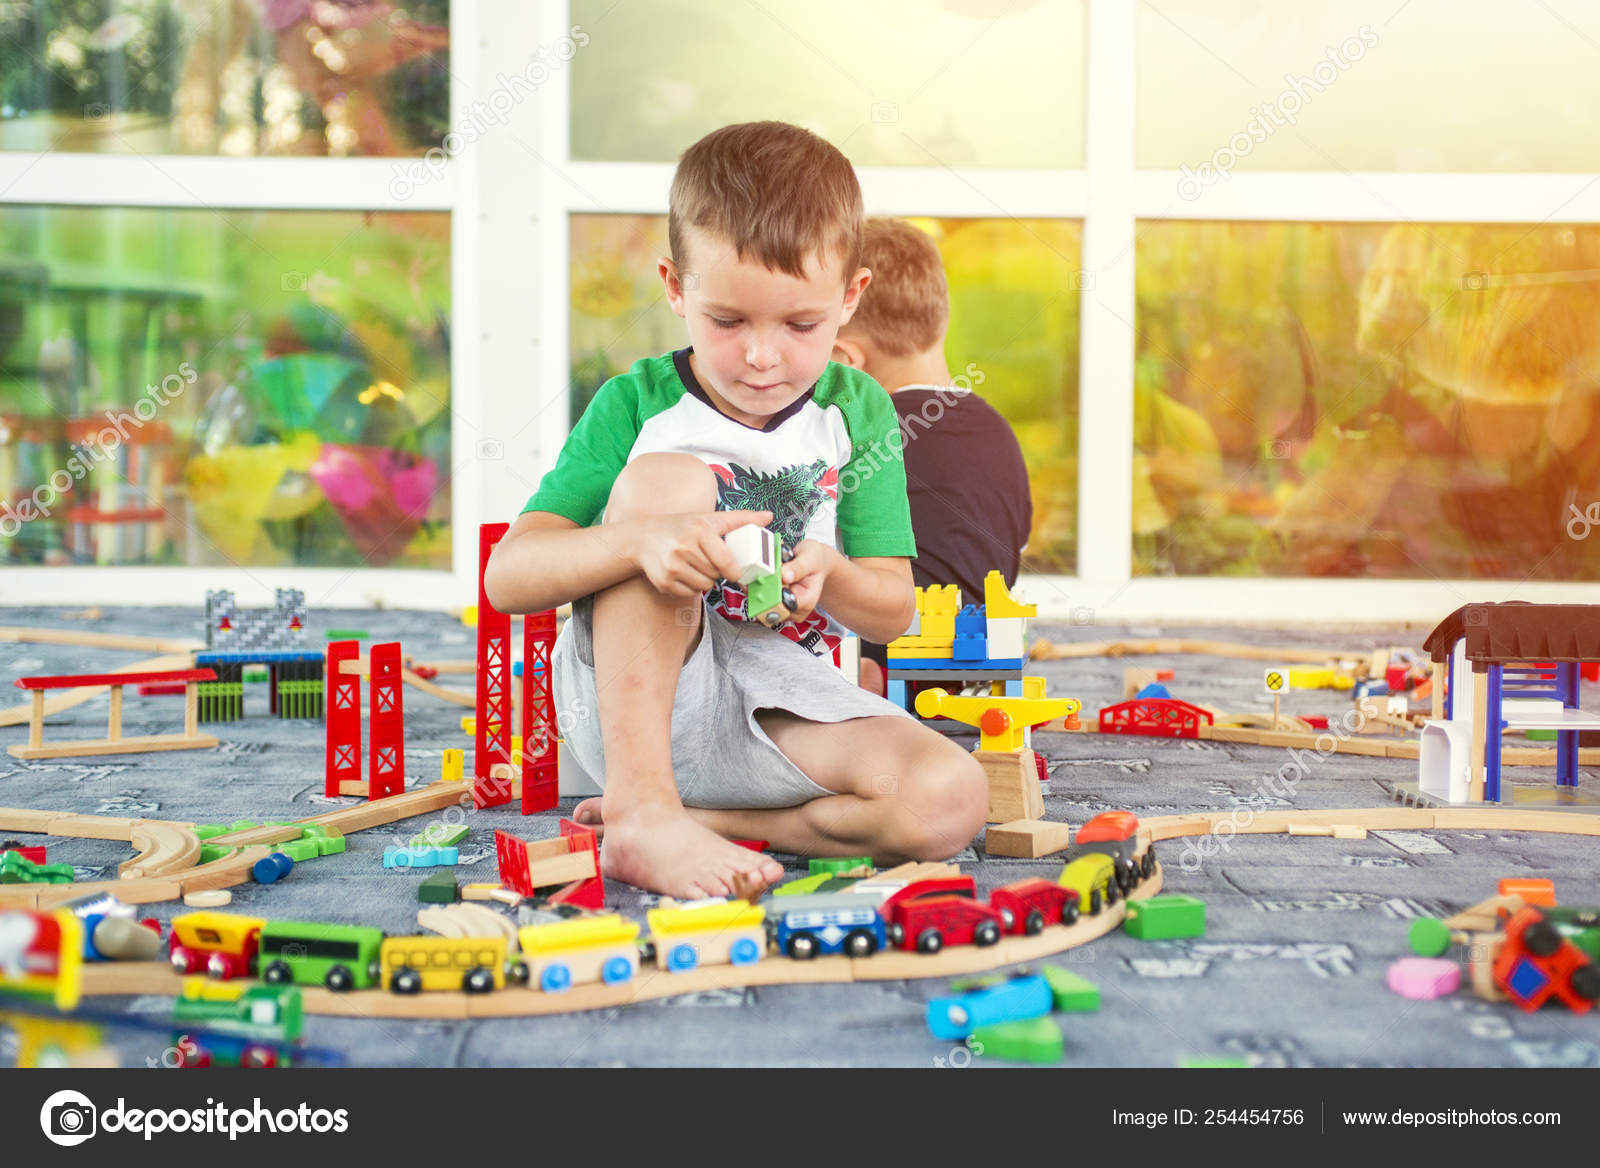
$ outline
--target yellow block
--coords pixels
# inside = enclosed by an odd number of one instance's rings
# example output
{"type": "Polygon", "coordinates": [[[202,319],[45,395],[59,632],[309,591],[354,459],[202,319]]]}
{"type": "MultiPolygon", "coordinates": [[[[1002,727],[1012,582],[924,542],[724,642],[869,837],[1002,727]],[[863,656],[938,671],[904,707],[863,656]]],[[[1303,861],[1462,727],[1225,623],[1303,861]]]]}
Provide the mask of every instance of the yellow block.
{"type": "Polygon", "coordinates": [[[1291,689],[1309,689],[1330,688],[1335,685],[1336,672],[1333,668],[1305,666],[1292,666],[1289,671],[1289,681],[1291,689]]]}
{"type": "Polygon", "coordinates": [[[985,614],[987,618],[1026,617],[1033,617],[1037,615],[1037,604],[1022,604],[1014,600],[1005,584],[1003,574],[998,570],[992,570],[985,576],[985,614]]]}
{"type": "Polygon", "coordinates": [[[900,645],[892,642],[888,649],[888,655],[891,665],[895,658],[910,659],[941,659],[950,658],[953,651],[953,644],[947,642],[943,646],[900,645]]]}
{"type": "Polygon", "coordinates": [[[679,908],[647,910],[647,919],[651,932],[662,936],[715,929],[722,930],[760,925],[765,918],[765,909],[742,900],[737,901],[679,908]]]}

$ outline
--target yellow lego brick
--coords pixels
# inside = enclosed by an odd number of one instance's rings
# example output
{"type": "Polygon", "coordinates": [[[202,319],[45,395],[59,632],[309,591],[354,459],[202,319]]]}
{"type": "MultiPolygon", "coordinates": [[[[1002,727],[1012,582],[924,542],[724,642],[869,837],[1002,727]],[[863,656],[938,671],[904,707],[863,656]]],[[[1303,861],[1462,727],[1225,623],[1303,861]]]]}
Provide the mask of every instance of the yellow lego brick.
{"type": "Polygon", "coordinates": [[[1037,615],[1037,605],[1031,604],[1024,605],[1014,600],[1005,584],[1003,574],[997,570],[992,570],[985,576],[985,613],[988,618],[1033,617],[1037,615]]]}
{"type": "Polygon", "coordinates": [[[891,662],[895,659],[943,659],[952,657],[953,644],[947,643],[941,646],[899,646],[891,644],[888,651],[888,656],[891,662]]]}
{"type": "Polygon", "coordinates": [[[1292,666],[1289,671],[1289,681],[1291,689],[1306,689],[1329,688],[1335,684],[1335,671],[1330,667],[1292,666]]]}
{"type": "Polygon", "coordinates": [[[531,955],[589,946],[630,942],[637,938],[640,928],[637,922],[626,920],[616,913],[603,916],[575,919],[547,925],[521,927],[517,933],[522,953],[531,955]]]}

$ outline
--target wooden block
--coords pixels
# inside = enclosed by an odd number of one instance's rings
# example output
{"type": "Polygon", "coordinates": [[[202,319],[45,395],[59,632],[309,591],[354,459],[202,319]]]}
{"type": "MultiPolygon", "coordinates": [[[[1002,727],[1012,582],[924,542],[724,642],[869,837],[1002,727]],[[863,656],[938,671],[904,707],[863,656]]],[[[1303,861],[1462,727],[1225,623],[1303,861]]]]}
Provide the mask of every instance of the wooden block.
{"type": "Polygon", "coordinates": [[[339,796],[345,796],[368,797],[370,789],[369,783],[365,780],[340,780],[338,787],[339,796]]]}
{"type": "Polygon", "coordinates": [[[983,767],[989,783],[989,803],[986,822],[1000,824],[1020,819],[1042,819],[1044,809],[1043,798],[1032,751],[1025,748],[1017,752],[975,751],[974,756],[983,767]]]}
{"type": "Polygon", "coordinates": [[[491,899],[491,894],[503,888],[500,884],[480,883],[472,883],[462,886],[460,891],[462,899],[466,901],[479,901],[491,899]]]}
{"type": "Polygon", "coordinates": [[[1343,738],[1338,741],[1337,748],[1338,753],[1376,757],[1388,757],[1388,744],[1380,740],[1366,740],[1358,738],[1343,738]]]}
{"type": "Polygon", "coordinates": [[[1368,838],[1368,829],[1362,826],[1351,824],[1339,824],[1333,826],[1332,831],[1333,837],[1337,839],[1359,840],[1368,838]]]}
{"type": "Polygon", "coordinates": [[[1386,756],[1390,758],[1401,758],[1415,761],[1419,758],[1420,748],[1420,743],[1416,741],[1397,741],[1386,744],[1386,756]]]}
{"type": "Polygon", "coordinates": [[[985,833],[984,850],[988,855],[1023,858],[1036,858],[1064,851],[1072,841],[1070,824],[1040,820],[1021,819],[989,827],[985,833]]]}
{"type": "MultiPolygon", "coordinates": [[[[563,884],[596,876],[595,858],[592,852],[586,851],[570,853],[531,862],[529,866],[529,878],[534,888],[563,884]]],[[[565,840],[559,841],[565,846],[565,840]]]]}
{"type": "Polygon", "coordinates": [[[132,818],[104,816],[55,814],[50,818],[47,834],[78,838],[111,840],[131,842],[134,829],[146,821],[132,818]]]}
{"type": "MultiPolygon", "coordinates": [[[[489,892],[487,898],[513,907],[521,903],[524,898],[521,894],[511,889],[498,887],[489,892]]],[[[476,898],[463,898],[467,900],[476,898]]]]}
{"type": "Polygon", "coordinates": [[[228,905],[232,900],[232,893],[225,889],[212,889],[187,892],[183,895],[184,906],[196,908],[216,908],[228,905]]]}

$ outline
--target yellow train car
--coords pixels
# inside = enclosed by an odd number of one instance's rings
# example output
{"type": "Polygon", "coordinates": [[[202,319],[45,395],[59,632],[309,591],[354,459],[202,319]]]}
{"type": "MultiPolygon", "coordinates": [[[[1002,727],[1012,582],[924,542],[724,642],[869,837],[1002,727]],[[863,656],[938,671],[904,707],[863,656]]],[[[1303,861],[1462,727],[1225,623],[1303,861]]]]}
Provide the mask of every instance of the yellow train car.
{"type": "Polygon", "coordinates": [[[544,925],[524,926],[517,932],[522,959],[528,971],[529,984],[545,992],[561,992],[576,984],[599,983],[614,985],[630,981],[638,971],[640,925],[614,913],[544,925]]]}
{"type": "Polygon", "coordinates": [[[197,911],[176,916],[172,919],[168,959],[178,972],[185,975],[202,971],[219,980],[254,976],[256,970],[261,929],[267,924],[266,919],[212,911],[197,911]]]}
{"type": "Polygon", "coordinates": [[[650,910],[646,915],[658,967],[671,972],[686,972],[702,965],[721,964],[746,965],[759,960],[766,951],[765,909],[740,900],[650,910]]]}
{"type": "Polygon", "coordinates": [[[1111,857],[1099,852],[1081,856],[1067,864],[1059,875],[1057,883],[1062,887],[1074,890],[1078,893],[1080,911],[1091,915],[1099,913],[1103,908],[1115,902],[1118,895],[1118,887],[1115,880],[1116,866],[1111,857]]]}
{"type": "Polygon", "coordinates": [[[506,937],[453,938],[417,935],[386,938],[380,948],[381,987],[394,993],[413,994],[424,991],[460,991],[468,993],[486,993],[503,988],[506,980],[507,942],[506,937]]]}

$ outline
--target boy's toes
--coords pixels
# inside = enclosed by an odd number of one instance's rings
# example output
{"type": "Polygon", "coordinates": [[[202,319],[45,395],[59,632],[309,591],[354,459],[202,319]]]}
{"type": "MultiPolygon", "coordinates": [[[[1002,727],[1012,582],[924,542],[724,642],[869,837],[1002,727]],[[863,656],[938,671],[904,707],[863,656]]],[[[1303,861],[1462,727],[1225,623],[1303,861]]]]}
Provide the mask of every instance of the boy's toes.
{"type": "Polygon", "coordinates": [[[601,797],[591,797],[580,802],[576,807],[573,813],[573,822],[587,826],[595,826],[603,824],[602,801],[601,797]]]}

